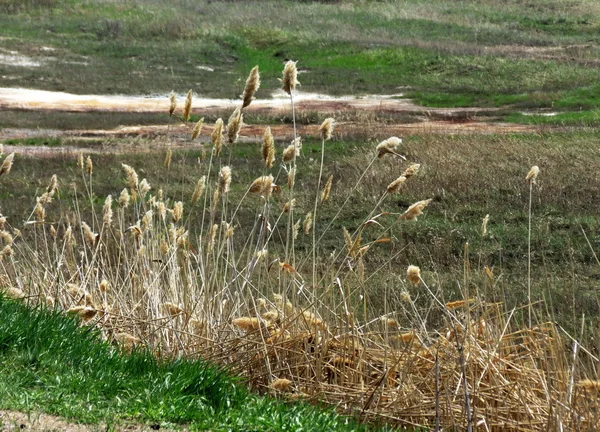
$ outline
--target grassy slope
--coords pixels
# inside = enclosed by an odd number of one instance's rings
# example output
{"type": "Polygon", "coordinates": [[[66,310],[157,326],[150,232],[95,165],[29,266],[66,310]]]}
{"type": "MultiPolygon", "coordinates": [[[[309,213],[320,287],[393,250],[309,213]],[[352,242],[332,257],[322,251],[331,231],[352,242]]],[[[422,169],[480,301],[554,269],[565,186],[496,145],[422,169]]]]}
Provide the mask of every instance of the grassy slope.
{"type": "Polygon", "coordinates": [[[0,408],[27,411],[42,411],[86,423],[104,422],[111,425],[129,421],[167,425],[186,424],[190,430],[239,431],[326,431],[362,430],[362,428],[346,418],[302,404],[289,404],[269,398],[251,395],[226,373],[201,361],[180,360],[158,361],[151,353],[139,352],[125,354],[101,341],[93,329],[79,326],[76,320],[44,309],[32,310],[20,304],[0,298],[0,408]]]}
{"type": "Polygon", "coordinates": [[[187,2],[106,2],[57,0],[48,2],[56,7],[35,7],[0,16],[4,48],[47,61],[39,68],[24,68],[0,65],[0,74],[10,77],[9,85],[87,93],[164,93],[174,89],[181,93],[191,86],[205,96],[236,97],[242,89],[242,80],[232,86],[233,77],[242,76],[255,64],[259,64],[264,78],[262,96],[274,89],[284,60],[290,58],[300,60],[299,67],[308,72],[300,77],[304,90],[340,94],[403,92],[429,106],[498,106],[513,104],[523,107],[559,107],[565,109],[590,109],[598,106],[598,36],[600,27],[598,3],[590,1],[575,5],[561,0],[553,0],[542,4],[512,3],[499,8],[489,1],[450,2],[440,1],[370,2],[346,2],[331,5],[308,2],[187,2]],[[197,65],[213,67],[215,72],[198,69],[197,65]],[[40,51],[41,45],[53,47],[56,51],[40,51]]]}

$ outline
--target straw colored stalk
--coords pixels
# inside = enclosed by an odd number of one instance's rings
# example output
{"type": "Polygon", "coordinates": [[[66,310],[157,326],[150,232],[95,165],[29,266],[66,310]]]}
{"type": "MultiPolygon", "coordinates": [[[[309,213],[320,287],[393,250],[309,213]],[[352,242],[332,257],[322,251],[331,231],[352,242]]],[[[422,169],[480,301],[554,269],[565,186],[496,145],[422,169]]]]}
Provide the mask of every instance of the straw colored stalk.
{"type": "Polygon", "coordinates": [[[293,90],[295,90],[296,85],[301,84],[297,80],[297,71],[296,62],[290,60],[285,64],[283,72],[282,84],[282,88],[286,93],[290,95],[293,90]]]}
{"type": "Polygon", "coordinates": [[[190,117],[192,105],[192,99],[193,93],[191,89],[190,89],[187,94],[185,104],[182,113],[182,117],[185,122],[188,122],[190,117]]]}
{"type": "Polygon", "coordinates": [[[427,199],[425,200],[419,201],[411,205],[399,218],[409,221],[413,221],[418,219],[416,218],[421,215],[424,208],[428,206],[433,199],[427,199]]]}
{"type": "Polygon", "coordinates": [[[242,109],[243,109],[250,105],[253,99],[254,95],[260,86],[260,82],[259,67],[255,66],[251,71],[247,80],[242,96],[242,109]]]}
{"type": "Polygon", "coordinates": [[[220,153],[222,148],[223,140],[223,121],[220,117],[215,123],[215,125],[211,134],[211,140],[214,146],[215,154],[217,157],[220,153]]]}
{"type": "Polygon", "coordinates": [[[376,149],[378,153],[378,158],[382,157],[386,154],[392,154],[400,157],[405,160],[407,159],[405,157],[397,153],[397,148],[402,142],[401,138],[395,137],[390,137],[377,145],[376,149]]]}
{"type": "Polygon", "coordinates": [[[270,197],[273,189],[274,184],[273,183],[274,179],[272,175],[264,176],[259,177],[253,181],[248,192],[253,193],[257,193],[263,196],[267,201],[270,197]]]}
{"type": "Polygon", "coordinates": [[[267,127],[264,133],[262,149],[262,155],[266,168],[272,168],[273,164],[275,160],[275,151],[273,135],[272,135],[270,127],[267,127]]]}

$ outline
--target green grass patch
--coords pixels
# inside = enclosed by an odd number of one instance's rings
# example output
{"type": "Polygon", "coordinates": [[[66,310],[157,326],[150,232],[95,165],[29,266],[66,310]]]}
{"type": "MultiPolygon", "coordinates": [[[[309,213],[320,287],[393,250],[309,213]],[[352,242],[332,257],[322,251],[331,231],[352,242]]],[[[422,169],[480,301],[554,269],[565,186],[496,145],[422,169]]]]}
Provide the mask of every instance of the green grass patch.
{"type": "Polygon", "coordinates": [[[239,431],[368,430],[347,418],[339,416],[328,410],[323,410],[300,403],[290,404],[270,398],[252,395],[241,386],[240,382],[223,371],[200,360],[159,360],[148,352],[140,351],[127,354],[102,341],[94,328],[80,326],[77,320],[43,308],[31,309],[21,304],[0,298],[0,408],[5,409],[46,412],[84,423],[105,423],[110,426],[126,420],[163,425],[185,424],[192,430],[239,431]]]}
{"type": "Polygon", "coordinates": [[[565,112],[542,114],[530,114],[516,113],[510,114],[504,117],[504,121],[517,123],[539,125],[566,126],[600,127],[600,110],[590,110],[588,111],[565,112]]]}
{"type": "Polygon", "coordinates": [[[62,143],[62,140],[59,138],[53,138],[45,137],[39,138],[10,139],[6,140],[2,143],[9,145],[35,146],[59,147],[62,143]]]}

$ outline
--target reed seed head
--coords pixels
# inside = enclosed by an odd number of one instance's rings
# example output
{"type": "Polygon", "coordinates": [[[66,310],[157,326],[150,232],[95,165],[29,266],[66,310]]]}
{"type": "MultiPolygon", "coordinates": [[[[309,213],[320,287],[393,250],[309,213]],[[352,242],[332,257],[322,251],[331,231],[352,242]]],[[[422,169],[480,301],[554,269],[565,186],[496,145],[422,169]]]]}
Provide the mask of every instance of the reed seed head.
{"type": "Polygon", "coordinates": [[[296,240],[299,234],[300,229],[302,222],[301,218],[300,220],[299,218],[294,225],[293,228],[293,239],[296,240]]]}
{"type": "Polygon", "coordinates": [[[110,289],[110,284],[106,279],[102,279],[99,285],[99,290],[102,294],[106,294],[110,289]]]}
{"type": "Polygon", "coordinates": [[[270,197],[273,189],[274,184],[273,183],[274,179],[272,175],[264,176],[259,177],[253,181],[248,192],[253,193],[257,193],[263,196],[267,201],[270,197]]]}
{"type": "Polygon", "coordinates": [[[176,316],[182,313],[183,312],[183,308],[170,302],[164,302],[163,306],[166,312],[172,317],[176,316]]]}
{"type": "Polygon", "coordinates": [[[86,222],[81,222],[81,224],[83,231],[83,235],[84,239],[88,245],[92,248],[96,245],[97,238],[98,234],[94,233],[90,227],[86,222]]]}
{"type": "Polygon", "coordinates": [[[307,235],[309,234],[313,224],[313,217],[312,213],[307,213],[307,215],[305,217],[303,224],[303,230],[305,235],[307,235]]]}
{"type": "Polygon", "coordinates": [[[393,154],[401,157],[405,159],[404,156],[397,154],[397,147],[402,143],[402,139],[395,137],[390,137],[377,145],[376,149],[378,153],[378,158],[382,157],[386,154],[393,154]]]}
{"type": "Polygon", "coordinates": [[[184,108],[182,114],[183,119],[185,122],[189,121],[190,115],[191,114],[192,102],[193,91],[190,89],[187,94],[185,103],[184,108]]]}
{"type": "Polygon", "coordinates": [[[284,206],[283,208],[283,212],[286,213],[288,213],[295,208],[296,200],[295,198],[290,201],[287,201],[284,206]]]}
{"type": "Polygon", "coordinates": [[[240,317],[232,320],[232,324],[246,332],[257,331],[260,327],[260,320],[255,317],[240,317]]]}
{"type": "Polygon", "coordinates": [[[251,71],[247,80],[242,96],[243,103],[242,105],[242,109],[250,105],[253,99],[253,97],[260,85],[259,67],[255,66],[251,71]]]}
{"type": "Polygon", "coordinates": [[[387,186],[387,192],[390,194],[395,194],[399,192],[406,181],[408,179],[404,176],[400,176],[395,180],[387,186]]]}
{"type": "Polygon", "coordinates": [[[297,71],[296,62],[291,60],[285,63],[283,73],[282,84],[282,88],[286,93],[290,95],[293,90],[295,90],[296,85],[301,84],[297,80],[297,71]]]}
{"type": "Polygon", "coordinates": [[[208,251],[212,251],[214,247],[216,238],[216,236],[218,229],[218,224],[213,224],[209,233],[207,247],[208,251]]]}
{"type": "Polygon", "coordinates": [[[481,235],[482,237],[486,235],[487,233],[487,227],[489,220],[489,213],[488,215],[487,213],[482,222],[481,231],[481,235]]]}
{"type": "Polygon", "coordinates": [[[582,380],[577,383],[577,387],[592,392],[590,391],[596,392],[600,391],[600,381],[596,380],[595,380],[586,379],[582,380]]]}
{"type": "Polygon", "coordinates": [[[425,200],[419,201],[411,205],[399,218],[409,221],[413,221],[418,219],[416,218],[421,215],[424,208],[428,206],[433,199],[427,199],[425,200]]]}
{"type": "Polygon", "coordinates": [[[283,378],[279,378],[275,380],[271,383],[271,388],[278,391],[285,392],[291,391],[292,386],[292,382],[288,379],[283,378]]]}
{"type": "Polygon", "coordinates": [[[172,116],[176,108],[176,97],[174,92],[172,91],[169,96],[170,102],[169,112],[169,116],[172,116]]]}
{"type": "Polygon", "coordinates": [[[2,288],[2,289],[4,293],[9,299],[13,299],[17,300],[19,299],[23,299],[25,296],[24,292],[20,289],[15,287],[8,287],[6,288],[2,288]]]}
{"type": "Polygon", "coordinates": [[[407,280],[411,283],[416,286],[420,283],[421,277],[420,268],[411,264],[407,269],[407,280]]]}
{"type": "Polygon", "coordinates": [[[294,167],[290,169],[288,173],[288,177],[287,181],[288,187],[291,190],[295,183],[296,169],[296,167],[294,167]]]}
{"type": "Polygon", "coordinates": [[[211,134],[211,140],[214,146],[215,154],[217,157],[220,153],[222,148],[223,140],[223,121],[220,117],[215,123],[215,125],[211,134]]]}
{"type": "Polygon", "coordinates": [[[165,158],[164,164],[167,169],[169,169],[171,164],[172,156],[172,151],[170,147],[167,151],[165,158]]]}
{"type": "Polygon", "coordinates": [[[119,198],[119,203],[120,207],[124,209],[128,207],[130,202],[130,196],[128,191],[125,187],[121,192],[119,198]]]}
{"type": "Polygon", "coordinates": [[[267,168],[272,168],[275,158],[275,151],[274,140],[271,131],[270,127],[267,127],[264,133],[262,149],[262,155],[264,163],[267,168]]]}
{"type": "Polygon", "coordinates": [[[128,165],[123,163],[122,166],[126,174],[126,178],[128,186],[132,191],[136,191],[138,187],[138,176],[136,172],[132,167],[128,165]]]}
{"type": "Polygon", "coordinates": [[[319,129],[319,131],[323,140],[327,140],[331,139],[333,132],[335,121],[333,118],[328,118],[324,120],[319,129]]]}
{"type": "Polygon", "coordinates": [[[322,191],[320,196],[321,202],[324,202],[328,200],[330,195],[331,189],[332,187],[333,175],[330,175],[322,191]]]}
{"type": "Polygon", "coordinates": [[[0,257],[8,257],[12,255],[13,254],[13,250],[11,245],[9,244],[5,246],[0,251],[0,257]]]}
{"type": "Polygon", "coordinates": [[[229,193],[232,176],[232,169],[228,166],[224,166],[226,167],[222,167],[219,173],[219,180],[218,189],[221,195],[229,193]]]}
{"type": "Polygon", "coordinates": [[[78,157],[77,164],[81,171],[85,170],[84,169],[84,160],[83,153],[81,152],[79,152],[78,157]]]}
{"type": "Polygon", "coordinates": [[[200,134],[201,133],[204,121],[204,118],[201,118],[195,125],[192,131],[191,141],[197,138],[200,134]]]}
{"type": "Polygon", "coordinates": [[[6,157],[0,167],[0,176],[4,175],[5,174],[9,174],[12,167],[15,153],[13,152],[6,157]]]}
{"type": "Polygon", "coordinates": [[[103,208],[103,222],[106,226],[110,226],[112,222],[113,211],[112,210],[112,196],[108,195],[105,201],[103,208]]]}
{"type": "Polygon", "coordinates": [[[528,173],[526,177],[526,181],[531,185],[536,183],[537,176],[539,175],[540,170],[538,166],[532,166],[528,173]]]}
{"type": "Polygon", "coordinates": [[[177,222],[182,219],[183,213],[183,201],[179,201],[174,204],[172,211],[172,214],[173,222],[177,222]]]}
{"type": "Polygon", "coordinates": [[[204,192],[206,185],[206,176],[202,176],[198,181],[194,190],[191,201],[192,201],[192,205],[194,205],[202,195],[204,192]]]}
{"type": "Polygon", "coordinates": [[[91,175],[93,172],[93,164],[92,160],[90,156],[89,155],[86,159],[86,171],[88,175],[91,175]]]}
{"type": "Polygon", "coordinates": [[[147,180],[144,178],[139,184],[139,193],[142,199],[144,198],[147,193],[151,190],[151,187],[147,180]]]}
{"type": "Polygon", "coordinates": [[[5,245],[12,245],[14,241],[13,236],[7,231],[4,230],[0,231],[0,237],[5,245]]]}
{"type": "Polygon", "coordinates": [[[227,126],[228,144],[234,144],[237,140],[239,136],[239,132],[243,124],[243,115],[240,109],[236,107],[236,109],[232,114],[229,119],[227,126]]]}
{"type": "Polygon", "coordinates": [[[289,163],[293,161],[294,157],[299,155],[299,150],[294,144],[290,144],[283,152],[283,162],[285,163],[289,163]]]}
{"type": "Polygon", "coordinates": [[[411,164],[404,172],[402,175],[408,179],[409,178],[417,174],[421,166],[420,164],[411,164]]]}

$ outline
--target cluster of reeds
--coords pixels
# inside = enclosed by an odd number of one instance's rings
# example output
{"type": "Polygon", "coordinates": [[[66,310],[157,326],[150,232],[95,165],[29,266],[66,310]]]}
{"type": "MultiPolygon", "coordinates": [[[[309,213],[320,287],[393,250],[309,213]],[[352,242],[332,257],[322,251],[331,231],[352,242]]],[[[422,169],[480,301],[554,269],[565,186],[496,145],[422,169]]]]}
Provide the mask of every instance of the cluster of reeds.
{"type": "MultiPolygon", "coordinates": [[[[243,131],[244,109],[249,106],[260,83],[258,66],[250,74],[238,108],[226,122],[219,118],[208,133],[202,119],[190,125],[194,94],[190,91],[181,110],[172,94],[169,115],[189,126],[190,139],[206,150],[206,157],[200,162],[192,196],[174,198],[165,193],[169,185],[153,185],[129,164],[122,163],[124,189],[104,198],[102,208],[87,218],[78,210],[80,200],[95,204],[93,158],[79,154],[81,185],[71,191],[54,175],[33,205],[32,212],[19,230],[1,218],[0,287],[8,296],[46,305],[80,317],[83,325],[97,325],[106,339],[128,350],[141,345],[164,355],[200,356],[226,365],[245,377],[252,387],[294,398],[327,401],[360,418],[391,421],[401,425],[496,430],[594,429],[600,425],[598,401],[600,384],[583,375],[576,356],[580,346],[552,323],[519,325],[510,311],[465,292],[463,298],[450,302],[430,286],[418,267],[411,266],[392,289],[402,301],[402,311],[388,307],[375,311],[368,306],[375,273],[389,270],[393,255],[385,266],[373,269],[364,264],[370,250],[395,242],[392,230],[417,221],[433,200],[425,197],[397,214],[386,210],[391,197],[418,180],[420,165],[406,161],[401,152],[402,140],[392,136],[371,149],[371,158],[356,184],[345,185],[343,179],[324,174],[327,143],[334,136],[335,120],[327,118],[319,129],[322,146],[313,201],[300,205],[296,193],[297,159],[302,157],[302,138],[295,133],[291,143],[278,143],[267,126],[261,149],[255,152],[265,167],[250,184],[238,184],[227,154],[243,131]],[[324,235],[339,223],[364,175],[373,175],[382,158],[395,158],[399,171],[355,230],[339,230],[339,247],[331,254],[320,246],[324,235]],[[242,201],[256,208],[253,219],[239,217],[242,201]],[[335,193],[340,201],[326,219],[320,214],[335,193]],[[73,208],[58,210],[52,203],[59,198],[67,203],[71,194],[73,208]],[[297,249],[297,236],[305,236],[311,247],[297,249]],[[231,188],[243,191],[241,200],[230,200],[231,188]],[[428,317],[437,314],[439,326],[431,327],[428,317]]],[[[287,62],[281,83],[290,100],[293,115],[297,74],[295,62],[287,62]]],[[[0,176],[9,172],[14,155],[7,156],[0,169],[0,176]]],[[[170,171],[173,155],[169,147],[163,164],[170,171]]],[[[537,171],[526,178],[532,190],[537,171]]],[[[485,236],[488,215],[481,229],[485,236]]]]}

